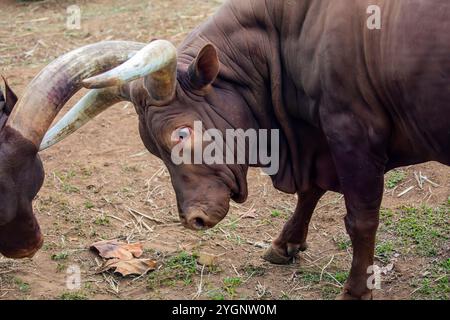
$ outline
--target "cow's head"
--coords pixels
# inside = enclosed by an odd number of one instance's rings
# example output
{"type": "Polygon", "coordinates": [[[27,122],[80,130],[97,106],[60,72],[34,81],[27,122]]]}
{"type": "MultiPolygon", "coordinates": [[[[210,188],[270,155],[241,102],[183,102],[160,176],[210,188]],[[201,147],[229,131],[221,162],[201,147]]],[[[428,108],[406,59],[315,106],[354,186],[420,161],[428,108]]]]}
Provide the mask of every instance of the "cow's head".
{"type": "Polygon", "coordinates": [[[176,49],[168,42],[159,40],[151,43],[130,60],[109,72],[84,80],[83,84],[88,88],[94,89],[71,110],[71,114],[62,119],[46,136],[44,143],[48,147],[89,120],[87,115],[93,116],[119,100],[110,97],[116,97],[133,102],[140,117],[140,134],[145,145],[151,153],[163,160],[170,174],[177,198],[177,202],[181,221],[186,227],[197,230],[207,229],[214,226],[225,217],[229,209],[230,198],[237,202],[245,201],[247,194],[246,174],[248,168],[246,164],[216,164],[175,162],[172,156],[175,148],[181,149],[185,152],[194,153],[194,144],[199,143],[203,148],[201,132],[194,130],[194,122],[201,121],[203,131],[214,128],[225,134],[226,129],[241,128],[245,129],[253,125],[250,114],[244,114],[245,106],[244,99],[231,90],[219,90],[213,85],[219,72],[220,64],[216,50],[212,45],[208,44],[194,54],[191,60],[177,59],[176,49]],[[162,68],[154,69],[154,63],[160,64],[161,60],[167,65],[162,68]],[[228,116],[230,112],[236,116],[232,119],[228,116]]]}
{"type": "Polygon", "coordinates": [[[33,213],[31,203],[43,183],[44,173],[42,164],[37,154],[37,147],[28,140],[23,138],[19,132],[5,125],[17,102],[16,96],[5,80],[5,96],[0,92],[0,252],[6,256],[14,258],[21,258],[33,255],[41,246],[43,240],[38,223],[33,213]]]}
{"type": "Polygon", "coordinates": [[[128,60],[130,55],[134,54],[142,48],[141,44],[130,42],[119,42],[111,41],[84,47],[73,51],[61,57],[42,70],[40,74],[32,81],[18,101],[10,87],[6,84],[5,95],[0,94],[0,253],[8,257],[15,258],[31,257],[42,246],[43,238],[37,221],[33,213],[32,202],[42,185],[44,178],[44,171],[38,152],[44,135],[59,111],[74,93],[81,88],[81,80],[85,78],[110,69],[128,60]]]}

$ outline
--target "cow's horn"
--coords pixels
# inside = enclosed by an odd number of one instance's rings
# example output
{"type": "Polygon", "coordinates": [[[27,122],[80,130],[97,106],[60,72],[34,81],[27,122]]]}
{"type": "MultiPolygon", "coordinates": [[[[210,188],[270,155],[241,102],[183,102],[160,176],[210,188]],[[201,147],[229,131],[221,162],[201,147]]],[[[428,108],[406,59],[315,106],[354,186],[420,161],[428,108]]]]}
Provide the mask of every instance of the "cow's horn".
{"type": "Polygon", "coordinates": [[[40,147],[40,152],[61,141],[76,131],[92,119],[113,105],[124,100],[118,91],[118,87],[90,90],[78,103],[67,112],[61,120],[48,131],[44,137],[40,147]]]}
{"type": "Polygon", "coordinates": [[[137,79],[145,77],[145,86],[155,106],[159,106],[169,101],[175,95],[177,67],[177,53],[176,49],[170,42],[163,40],[156,40],[147,45],[128,61],[110,71],[100,75],[84,80],[83,85],[87,88],[96,89],[122,85],[137,79]]]}
{"type": "Polygon", "coordinates": [[[43,137],[52,122],[65,103],[82,87],[81,80],[112,68],[126,61],[143,47],[141,43],[121,41],[109,41],[94,44],[77,49],[66,54],[57,59],[42,70],[28,86],[24,94],[17,104],[7,121],[7,125],[15,130],[39,147],[43,137]]]}
{"type": "Polygon", "coordinates": [[[84,80],[83,85],[89,88],[95,88],[85,96],[53,127],[46,134],[40,147],[41,151],[46,149],[67,137],[95,117],[114,104],[128,99],[123,98],[120,93],[120,86],[134,80],[145,77],[145,86],[152,98],[152,102],[155,106],[162,105],[173,97],[175,91],[177,55],[175,47],[168,41],[158,40],[151,43],[142,49],[128,61],[112,70],[100,75],[84,80]]]}

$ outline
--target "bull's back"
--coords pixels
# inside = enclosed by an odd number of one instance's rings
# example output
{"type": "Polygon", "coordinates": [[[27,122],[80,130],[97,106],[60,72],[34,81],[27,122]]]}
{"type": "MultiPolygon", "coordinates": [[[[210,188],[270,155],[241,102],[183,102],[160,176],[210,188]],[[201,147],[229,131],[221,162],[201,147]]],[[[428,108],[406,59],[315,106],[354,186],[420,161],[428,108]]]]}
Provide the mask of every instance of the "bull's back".
{"type": "Polygon", "coordinates": [[[380,65],[371,67],[380,69],[380,82],[384,90],[380,90],[387,111],[392,119],[395,143],[403,141],[423,155],[423,160],[436,160],[450,165],[450,19],[450,2],[446,0],[403,0],[401,1],[392,1],[388,7],[389,13],[385,15],[386,21],[382,27],[380,39],[380,65]]]}
{"type": "Polygon", "coordinates": [[[311,2],[304,21],[298,23],[300,11],[290,10],[281,23],[282,42],[281,53],[287,77],[286,87],[293,85],[298,91],[295,97],[302,97],[301,101],[292,101],[292,93],[286,100],[292,105],[288,107],[307,121],[313,121],[318,110],[310,110],[321,106],[316,102],[322,100],[324,95],[329,96],[344,107],[359,109],[354,112],[366,121],[383,119],[390,138],[388,152],[394,166],[434,160],[450,164],[450,21],[450,1],[446,0],[320,0],[311,2]],[[381,29],[367,27],[372,14],[366,10],[372,5],[380,7],[381,29]],[[362,104],[369,104],[364,111],[362,104]],[[362,103],[352,105],[356,100],[362,103]]]}

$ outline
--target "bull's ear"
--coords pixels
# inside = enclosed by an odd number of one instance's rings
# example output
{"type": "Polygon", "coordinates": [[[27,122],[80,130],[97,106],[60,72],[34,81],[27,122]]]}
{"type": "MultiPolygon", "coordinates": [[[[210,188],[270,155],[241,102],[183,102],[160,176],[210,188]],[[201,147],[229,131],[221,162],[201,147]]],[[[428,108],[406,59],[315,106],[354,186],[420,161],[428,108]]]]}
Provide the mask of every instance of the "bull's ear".
{"type": "Polygon", "coordinates": [[[3,78],[5,85],[5,107],[4,112],[8,115],[11,113],[18,99],[16,95],[13,91],[8,84],[6,79],[4,78],[3,78]]]}
{"type": "Polygon", "coordinates": [[[214,82],[219,72],[220,64],[217,52],[215,47],[211,44],[208,44],[202,48],[196,58],[189,67],[188,73],[191,84],[195,89],[202,89],[206,87],[214,82]]]}

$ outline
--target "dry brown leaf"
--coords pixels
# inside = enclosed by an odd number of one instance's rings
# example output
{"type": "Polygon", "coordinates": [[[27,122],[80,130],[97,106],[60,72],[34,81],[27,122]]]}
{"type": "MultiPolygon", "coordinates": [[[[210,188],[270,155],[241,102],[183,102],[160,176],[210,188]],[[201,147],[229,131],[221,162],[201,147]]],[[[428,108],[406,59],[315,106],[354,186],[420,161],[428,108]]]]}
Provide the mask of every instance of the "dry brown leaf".
{"type": "Polygon", "coordinates": [[[134,275],[143,275],[148,272],[156,269],[156,261],[149,259],[133,259],[129,260],[111,259],[112,260],[107,260],[99,270],[98,272],[101,273],[112,269],[115,273],[119,273],[123,276],[134,275]]]}
{"type": "Polygon", "coordinates": [[[101,257],[107,259],[99,269],[97,273],[101,273],[110,270],[123,276],[134,275],[142,275],[150,271],[155,270],[156,266],[156,262],[149,259],[135,259],[141,257],[143,253],[142,243],[138,243],[128,244],[120,242],[117,240],[109,240],[97,242],[91,245],[91,249],[96,250],[101,257]]]}
{"type": "Polygon", "coordinates": [[[91,245],[91,249],[95,249],[102,258],[109,259],[115,259],[115,258],[123,260],[130,260],[134,257],[139,258],[143,253],[142,243],[138,243],[130,244],[122,243],[116,240],[108,240],[97,242],[91,245]]]}

